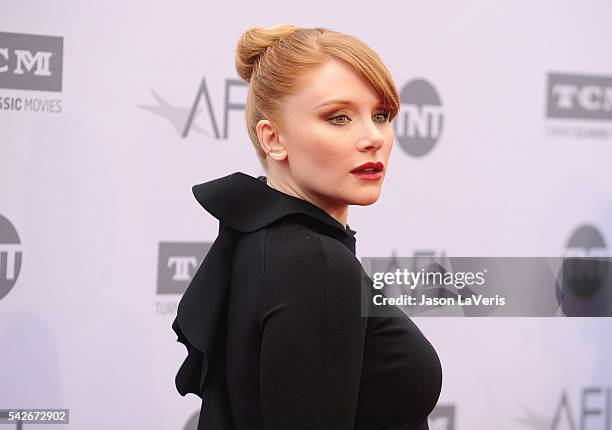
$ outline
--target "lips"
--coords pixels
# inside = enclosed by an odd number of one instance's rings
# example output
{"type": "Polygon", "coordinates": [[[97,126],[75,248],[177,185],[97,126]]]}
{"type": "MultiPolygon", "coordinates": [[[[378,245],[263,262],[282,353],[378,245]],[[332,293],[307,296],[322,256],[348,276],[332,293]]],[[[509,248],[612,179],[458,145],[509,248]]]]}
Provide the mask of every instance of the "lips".
{"type": "Polygon", "coordinates": [[[358,173],[377,172],[381,172],[384,168],[384,166],[382,162],[367,162],[351,170],[352,173],[358,173]]]}

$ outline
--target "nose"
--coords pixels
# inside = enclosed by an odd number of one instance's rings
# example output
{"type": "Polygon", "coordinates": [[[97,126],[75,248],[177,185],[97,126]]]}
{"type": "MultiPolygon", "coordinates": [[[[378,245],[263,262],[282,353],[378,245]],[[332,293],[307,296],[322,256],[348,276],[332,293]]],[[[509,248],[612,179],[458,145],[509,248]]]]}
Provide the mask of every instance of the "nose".
{"type": "Polygon", "coordinates": [[[359,151],[378,150],[383,146],[385,137],[381,131],[374,122],[370,121],[366,121],[366,129],[364,133],[365,135],[359,140],[359,151]]]}

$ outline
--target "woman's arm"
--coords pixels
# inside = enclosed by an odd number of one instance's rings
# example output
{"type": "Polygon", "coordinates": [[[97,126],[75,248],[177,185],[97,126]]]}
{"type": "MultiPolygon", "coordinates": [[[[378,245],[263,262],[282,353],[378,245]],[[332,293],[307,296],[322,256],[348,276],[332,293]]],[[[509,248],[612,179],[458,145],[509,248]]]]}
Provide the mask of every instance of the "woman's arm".
{"type": "Polygon", "coordinates": [[[357,266],[337,244],[328,242],[336,239],[312,236],[266,244],[266,250],[263,295],[260,302],[262,338],[260,383],[261,405],[265,430],[307,429],[328,430],[353,430],[362,366],[365,332],[367,320],[360,315],[360,273],[357,266]]]}

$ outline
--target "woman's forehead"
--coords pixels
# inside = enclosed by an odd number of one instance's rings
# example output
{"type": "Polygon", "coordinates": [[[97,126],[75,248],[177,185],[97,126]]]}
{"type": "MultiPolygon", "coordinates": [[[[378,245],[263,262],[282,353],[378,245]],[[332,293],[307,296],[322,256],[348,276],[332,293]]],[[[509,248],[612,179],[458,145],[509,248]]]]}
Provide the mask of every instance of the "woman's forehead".
{"type": "Polygon", "coordinates": [[[364,105],[370,105],[374,106],[380,104],[382,100],[356,70],[347,64],[339,61],[329,61],[318,68],[308,73],[299,89],[290,97],[297,106],[304,108],[318,110],[334,105],[354,107],[364,105]]]}

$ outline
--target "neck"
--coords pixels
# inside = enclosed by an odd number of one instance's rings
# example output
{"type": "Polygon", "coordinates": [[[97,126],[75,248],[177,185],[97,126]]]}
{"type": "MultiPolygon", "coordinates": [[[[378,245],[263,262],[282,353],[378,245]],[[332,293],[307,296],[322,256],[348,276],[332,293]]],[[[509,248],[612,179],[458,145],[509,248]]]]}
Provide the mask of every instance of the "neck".
{"type": "Polygon", "coordinates": [[[297,188],[285,183],[279,183],[272,178],[266,177],[266,181],[267,185],[276,190],[284,193],[307,201],[315,205],[323,210],[342,225],[346,229],[348,214],[348,205],[344,204],[337,204],[337,202],[325,202],[325,199],[321,198],[317,198],[306,193],[300,192],[297,188]]]}

